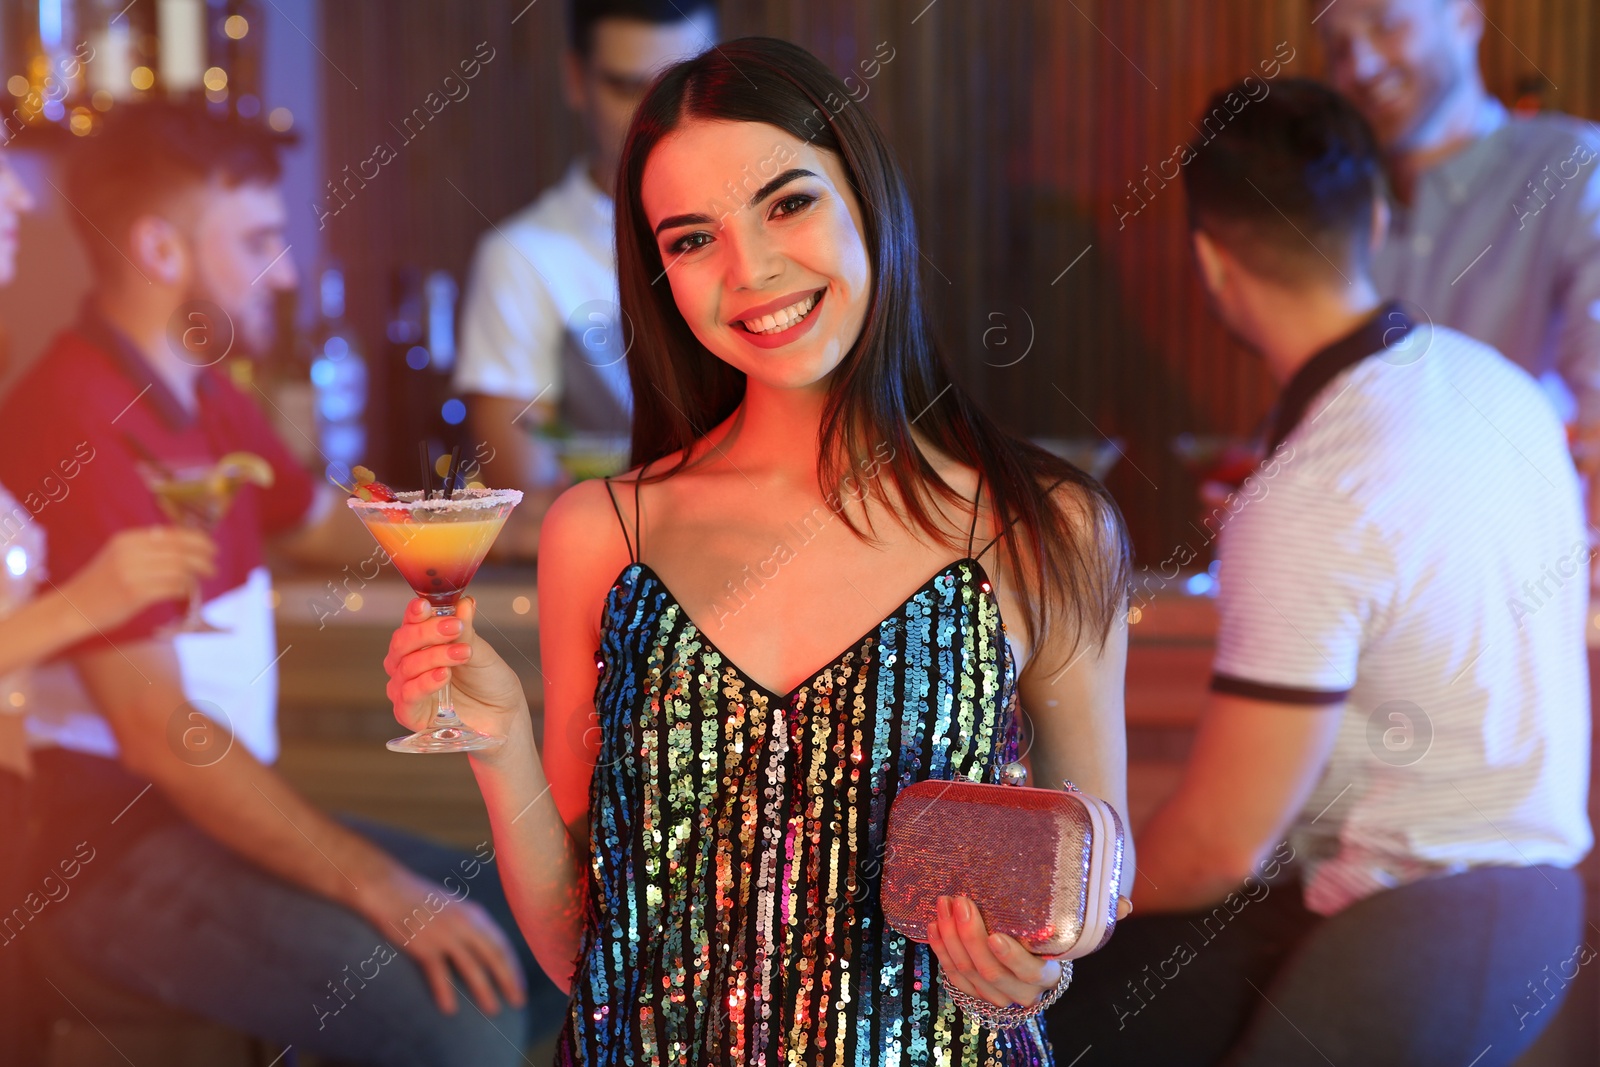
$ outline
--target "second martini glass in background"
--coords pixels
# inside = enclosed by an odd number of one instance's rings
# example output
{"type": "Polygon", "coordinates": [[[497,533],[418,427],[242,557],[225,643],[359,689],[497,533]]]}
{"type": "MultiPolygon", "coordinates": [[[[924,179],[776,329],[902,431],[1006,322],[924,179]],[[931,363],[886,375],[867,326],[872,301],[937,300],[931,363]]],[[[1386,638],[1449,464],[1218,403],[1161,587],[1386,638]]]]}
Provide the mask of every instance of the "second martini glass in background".
{"type": "MultiPolygon", "coordinates": [[[[414,591],[430,602],[436,616],[455,615],[457,603],[513,508],[522,500],[522,493],[515,490],[464,489],[436,496],[426,491],[392,492],[385,490],[371,501],[352,496],[348,503],[414,591]]],[[[464,752],[499,746],[504,739],[481,733],[464,724],[454,712],[448,679],[436,697],[433,722],[423,731],[387,742],[390,750],[413,753],[464,752]]],[[[372,496],[370,480],[359,484],[372,496]]]]}
{"type": "MultiPolygon", "coordinates": [[[[174,523],[214,533],[240,488],[247,484],[270,488],[274,480],[272,467],[262,457],[250,452],[232,452],[215,463],[171,467],[149,456],[138,465],[140,472],[164,513],[174,523]]],[[[198,579],[191,588],[186,614],[182,620],[162,628],[157,635],[163,637],[186,633],[224,633],[228,631],[205,620],[202,614],[202,594],[198,579]]]]}

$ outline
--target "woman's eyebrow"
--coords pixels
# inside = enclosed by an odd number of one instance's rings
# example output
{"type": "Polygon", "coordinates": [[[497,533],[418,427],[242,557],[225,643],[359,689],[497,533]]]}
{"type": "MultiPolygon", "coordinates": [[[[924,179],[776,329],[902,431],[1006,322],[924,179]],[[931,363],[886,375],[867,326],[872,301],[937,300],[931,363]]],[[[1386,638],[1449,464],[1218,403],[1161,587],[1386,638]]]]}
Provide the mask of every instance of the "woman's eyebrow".
{"type": "MultiPolygon", "coordinates": [[[[799,168],[792,168],[777,176],[758,189],[747,203],[754,204],[761,202],[787,183],[803,177],[817,177],[813,172],[799,168]]],[[[661,220],[653,230],[657,235],[667,229],[691,225],[705,224],[715,221],[711,215],[698,213],[691,213],[669,216],[661,220]]]]}
{"type": "Polygon", "coordinates": [[[808,170],[797,168],[791,168],[777,176],[760,188],[750,199],[749,204],[756,204],[764,200],[781,187],[794,180],[804,177],[817,177],[814,173],[808,170]]]}

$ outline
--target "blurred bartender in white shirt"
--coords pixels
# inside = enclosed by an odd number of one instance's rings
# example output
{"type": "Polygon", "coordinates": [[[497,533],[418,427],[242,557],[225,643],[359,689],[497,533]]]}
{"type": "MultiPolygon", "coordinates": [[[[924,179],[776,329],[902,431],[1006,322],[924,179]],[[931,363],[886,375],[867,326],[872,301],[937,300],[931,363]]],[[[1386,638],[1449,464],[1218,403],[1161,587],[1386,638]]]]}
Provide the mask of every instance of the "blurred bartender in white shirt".
{"type": "Polygon", "coordinates": [[[628,125],[645,90],[661,69],[713,46],[718,31],[714,0],[568,0],[568,48],[563,58],[564,99],[580,119],[587,148],[558,184],[544,191],[532,204],[488,230],[478,244],[464,305],[454,386],[467,397],[471,432],[494,451],[484,466],[489,485],[521,489],[527,497],[508,522],[495,548],[500,555],[527,557],[534,554],[543,513],[568,480],[541,431],[627,438],[632,408],[615,278],[613,182],[628,125]]]}

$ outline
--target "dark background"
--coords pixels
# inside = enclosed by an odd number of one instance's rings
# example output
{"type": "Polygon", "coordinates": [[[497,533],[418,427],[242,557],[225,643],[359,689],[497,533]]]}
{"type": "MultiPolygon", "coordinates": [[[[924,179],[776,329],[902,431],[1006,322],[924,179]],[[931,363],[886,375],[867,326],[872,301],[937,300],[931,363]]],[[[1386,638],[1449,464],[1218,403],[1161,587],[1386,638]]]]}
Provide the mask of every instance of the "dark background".
{"type": "MultiPolygon", "coordinates": [[[[1170,455],[1169,439],[1184,430],[1248,434],[1270,406],[1273,388],[1260,367],[1212,322],[1191,272],[1179,184],[1159,189],[1149,207],[1118,224],[1136,182],[1194,133],[1190,123],[1214,90],[1293,50],[1279,77],[1322,73],[1313,19],[1330,0],[799,0],[723,0],[723,35],[772,34],[799,42],[843,74],[892,49],[861,104],[884,126],[907,174],[917,207],[930,303],[959,376],[1003,421],[1022,434],[1061,437],[1121,437],[1127,450],[1107,480],[1127,514],[1142,563],[1157,564],[1194,533],[1195,485],[1170,455]]],[[[301,319],[309,325],[316,272],[334,257],[346,268],[350,316],[373,368],[374,450],[416,436],[383,421],[396,371],[382,341],[396,267],[449,270],[461,286],[478,236],[558,179],[579,146],[579,134],[558,93],[564,0],[275,0],[255,6],[254,32],[264,34],[261,95],[264,108],[290,107],[303,143],[291,153],[288,181],[294,256],[303,273],[301,319]],[[402,120],[484,43],[495,51],[462,100],[450,104],[409,140],[396,131],[402,120]],[[399,153],[337,216],[317,221],[328,181],[370,157],[380,141],[399,153]]],[[[1482,60],[1489,89],[1510,103],[1535,82],[1543,105],[1589,117],[1600,116],[1600,17],[1592,0],[1480,0],[1488,19],[1482,60]]],[[[76,308],[83,266],[48,183],[49,151],[32,163],[26,145],[14,153],[42,203],[22,232],[23,278],[0,295],[0,316],[16,339],[13,373],[76,308]]]]}

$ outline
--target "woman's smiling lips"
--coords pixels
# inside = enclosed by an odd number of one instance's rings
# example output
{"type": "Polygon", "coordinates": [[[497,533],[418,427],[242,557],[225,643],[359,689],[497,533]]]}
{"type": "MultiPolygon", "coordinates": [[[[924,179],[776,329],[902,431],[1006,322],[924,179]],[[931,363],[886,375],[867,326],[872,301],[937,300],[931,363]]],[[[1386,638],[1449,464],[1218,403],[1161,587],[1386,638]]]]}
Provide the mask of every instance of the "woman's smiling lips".
{"type": "Polygon", "coordinates": [[[817,317],[816,311],[827,292],[824,288],[793,293],[745,310],[729,323],[730,327],[745,340],[756,347],[773,348],[788,344],[809,332],[817,317]],[[780,330],[769,327],[768,332],[755,333],[750,327],[767,316],[771,316],[797,305],[805,308],[801,317],[780,330]]]}

